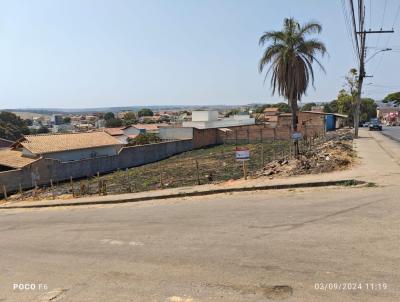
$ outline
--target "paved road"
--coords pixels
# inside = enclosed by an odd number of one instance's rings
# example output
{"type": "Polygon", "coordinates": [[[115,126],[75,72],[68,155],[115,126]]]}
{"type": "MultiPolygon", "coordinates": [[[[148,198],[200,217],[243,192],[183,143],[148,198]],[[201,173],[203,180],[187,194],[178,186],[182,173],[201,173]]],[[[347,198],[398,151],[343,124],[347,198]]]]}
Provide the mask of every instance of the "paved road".
{"type": "Polygon", "coordinates": [[[280,299],[287,301],[400,301],[400,205],[399,201],[400,189],[400,145],[384,137],[378,132],[366,132],[362,131],[363,136],[355,146],[361,161],[351,172],[354,178],[365,177],[378,183],[379,187],[348,188],[328,188],[242,193],[143,202],[117,205],[29,210],[0,210],[0,301],[94,301],[165,301],[169,302],[234,301],[272,301],[280,299]],[[328,289],[344,284],[345,288],[340,290],[328,289]]]}
{"type": "Polygon", "coordinates": [[[0,211],[0,301],[198,301],[271,301],[275,299],[290,301],[400,301],[400,264],[399,241],[400,217],[399,188],[370,187],[366,188],[338,188],[269,192],[242,193],[108,206],[9,211],[0,211]],[[315,290],[315,284],[346,283],[358,283],[355,290],[315,290]],[[13,290],[14,283],[35,284],[35,290],[13,290]],[[379,288],[382,283],[387,283],[387,289],[379,288]]]}
{"type": "Polygon", "coordinates": [[[386,134],[391,137],[399,141],[400,141],[400,126],[391,127],[385,126],[383,128],[383,133],[386,134]]]}

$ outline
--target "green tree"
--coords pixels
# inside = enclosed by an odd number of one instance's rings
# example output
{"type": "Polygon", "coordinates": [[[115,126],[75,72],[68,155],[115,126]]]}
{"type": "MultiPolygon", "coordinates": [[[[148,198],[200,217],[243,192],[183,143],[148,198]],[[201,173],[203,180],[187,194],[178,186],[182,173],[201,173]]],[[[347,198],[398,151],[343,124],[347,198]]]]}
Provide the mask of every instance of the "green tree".
{"type": "Polygon", "coordinates": [[[371,98],[365,98],[361,99],[360,111],[361,115],[360,121],[363,122],[369,121],[377,116],[377,110],[376,112],[377,106],[377,105],[373,99],[371,98]]]}
{"type": "Polygon", "coordinates": [[[124,115],[124,119],[127,120],[136,120],[136,116],[135,112],[131,111],[127,112],[124,115]]]}
{"type": "Polygon", "coordinates": [[[22,135],[31,133],[30,132],[28,126],[27,128],[27,123],[22,119],[13,113],[5,111],[1,111],[3,112],[0,112],[0,138],[2,138],[10,140],[16,140],[22,137],[22,135]]]}
{"type": "Polygon", "coordinates": [[[104,114],[104,118],[106,121],[111,119],[115,119],[115,116],[113,112],[108,112],[104,114]]]}
{"type": "Polygon", "coordinates": [[[160,139],[156,134],[152,133],[142,133],[140,134],[134,138],[128,138],[128,144],[131,145],[142,145],[160,142],[160,139]]]}
{"type": "Polygon", "coordinates": [[[395,102],[396,104],[400,104],[400,92],[393,92],[395,93],[391,93],[386,96],[385,97],[383,101],[386,103],[389,102],[395,102]]]}
{"type": "Polygon", "coordinates": [[[137,119],[136,114],[132,111],[128,112],[127,111],[124,115],[123,122],[124,125],[129,126],[127,125],[132,125],[137,123],[137,119]]]}
{"type": "Polygon", "coordinates": [[[42,126],[37,130],[37,134],[42,134],[49,133],[50,131],[46,126],[42,126]]]}
{"type": "Polygon", "coordinates": [[[334,100],[330,102],[323,105],[324,107],[324,112],[327,113],[338,113],[337,100],[334,100]]]}
{"type": "MultiPolygon", "coordinates": [[[[311,22],[301,25],[294,18],[284,18],[283,30],[266,32],[260,37],[259,44],[262,46],[269,42],[270,43],[265,50],[259,64],[259,70],[261,74],[268,64],[270,66],[265,75],[271,72],[271,85],[273,89],[273,95],[277,89],[279,95],[283,96],[287,100],[292,112],[292,130],[297,132],[297,127],[298,121],[297,116],[298,108],[297,103],[306,92],[310,81],[314,84],[314,78],[313,63],[316,62],[323,71],[324,69],[316,57],[317,53],[323,56],[326,52],[326,48],[324,44],[318,40],[314,39],[307,39],[308,35],[321,32],[322,27],[319,23],[311,22]]],[[[298,144],[296,143],[295,153],[298,154],[298,144]]]]}
{"type": "Polygon", "coordinates": [[[111,128],[120,127],[123,125],[123,121],[120,119],[116,118],[112,118],[110,119],[106,119],[105,125],[107,128],[111,128]]]}
{"type": "Polygon", "coordinates": [[[240,113],[240,109],[239,108],[235,108],[230,110],[229,110],[223,115],[226,117],[227,117],[239,114],[240,113]]]}
{"type": "Polygon", "coordinates": [[[24,119],[24,122],[26,126],[32,126],[33,124],[33,120],[31,119],[24,119]]]}
{"type": "Polygon", "coordinates": [[[313,106],[316,106],[316,103],[315,103],[311,102],[313,103],[308,103],[304,104],[301,108],[301,111],[311,111],[313,106]]]}
{"type": "Polygon", "coordinates": [[[66,117],[63,119],[63,123],[66,124],[70,124],[71,122],[71,118],[70,117],[66,117]]]}
{"type": "Polygon", "coordinates": [[[152,110],[148,108],[143,108],[138,111],[138,116],[141,117],[149,116],[153,116],[154,114],[152,110]]]}

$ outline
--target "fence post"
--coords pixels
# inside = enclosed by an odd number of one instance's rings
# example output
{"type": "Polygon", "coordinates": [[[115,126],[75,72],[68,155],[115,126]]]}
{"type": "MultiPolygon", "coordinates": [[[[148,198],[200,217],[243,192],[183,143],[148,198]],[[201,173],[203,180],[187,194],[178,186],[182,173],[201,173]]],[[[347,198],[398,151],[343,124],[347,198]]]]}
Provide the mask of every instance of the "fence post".
{"type": "Polygon", "coordinates": [[[82,180],[79,180],[79,192],[80,196],[84,195],[84,184],[82,184],[82,180]]]}
{"type": "Polygon", "coordinates": [[[72,196],[75,197],[74,187],[73,180],[72,176],[70,176],[70,184],[71,188],[72,196]]]}
{"type": "Polygon", "coordinates": [[[103,185],[102,183],[103,191],[103,195],[107,195],[107,187],[106,180],[103,180],[103,185]]]}
{"type": "Polygon", "coordinates": [[[196,166],[196,170],[197,184],[199,185],[202,183],[200,183],[199,168],[198,160],[196,158],[195,162],[196,166]]]}
{"type": "Polygon", "coordinates": [[[89,195],[90,195],[90,180],[88,175],[87,179],[86,194],[89,195]]]}
{"type": "Polygon", "coordinates": [[[52,198],[54,201],[55,197],[53,184],[53,180],[51,179],[50,179],[50,183],[51,189],[52,198]]]}
{"type": "Polygon", "coordinates": [[[262,168],[264,167],[264,146],[262,143],[261,148],[261,154],[262,168]]]}
{"type": "Polygon", "coordinates": [[[163,186],[163,180],[162,173],[162,169],[160,164],[158,164],[159,173],[160,181],[160,187],[162,190],[163,186]]]}
{"type": "Polygon", "coordinates": [[[22,197],[23,192],[22,188],[22,184],[20,182],[19,185],[19,192],[22,197]]]}
{"type": "Polygon", "coordinates": [[[98,188],[98,195],[101,195],[102,185],[99,174],[99,172],[97,172],[97,176],[98,188]]]}
{"type": "Polygon", "coordinates": [[[7,194],[6,186],[4,184],[2,185],[4,198],[6,201],[8,197],[7,194]]]}
{"type": "Polygon", "coordinates": [[[128,167],[126,170],[126,178],[128,189],[128,193],[131,193],[132,191],[130,179],[128,167]]]}

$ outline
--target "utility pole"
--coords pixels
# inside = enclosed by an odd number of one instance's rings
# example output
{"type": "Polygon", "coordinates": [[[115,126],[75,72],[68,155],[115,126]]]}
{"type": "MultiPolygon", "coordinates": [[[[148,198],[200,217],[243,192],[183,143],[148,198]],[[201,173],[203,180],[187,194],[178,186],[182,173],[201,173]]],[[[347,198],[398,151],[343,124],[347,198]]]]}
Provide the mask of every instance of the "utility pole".
{"type": "Polygon", "coordinates": [[[361,103],[362,89],[363,81],[365,77],[373,77],[371,76],[367,76],[365,72],[366,52],[366,34],[373,34],[394,33],[394,30],[370,30],[366,31],[364,26],[365,24],[365,6],[363,0],[358,0],[358,23],[359,29],[357,32],[356,27],[354,9],[353,0],[349,0],[352,12],[353,23],[356,42],[357,47],[359,45],[358,51],[359,51],[358,58],[359,56],[359,74],[357,84],[356,104],[355,111],[354,120],[355,138],[358,138],[360,115],[360,107],[361,103]]]}

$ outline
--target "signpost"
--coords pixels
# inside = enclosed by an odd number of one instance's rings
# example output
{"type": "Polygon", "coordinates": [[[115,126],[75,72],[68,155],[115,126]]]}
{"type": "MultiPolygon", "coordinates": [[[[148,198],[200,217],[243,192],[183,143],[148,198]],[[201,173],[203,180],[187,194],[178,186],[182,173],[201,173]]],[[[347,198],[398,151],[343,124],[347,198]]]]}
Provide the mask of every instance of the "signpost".
{"type": "Polygon", "coordinates": [[[299,132],[293,132],[292,135],[292,140],[297,141],[298,141],[302,138],[302,134],[299,132]]]}
{"type": "Polygon", "coordinates": [[[247,169],[246,160],[247,162],[250,158],[250,154],[249,149],[241,147],[236,147],[235,154],[236,160],[238,161],[242,161],[243,165],[243,172],[245,180],[247,180],[247,169]]]}
{"type": "Polygon", "coordinates": [[[237,161],[246,161],[250,159],[250,154],[249,149],[245,148],[237,147],[235,151],[235,156],[237,161]]]}

